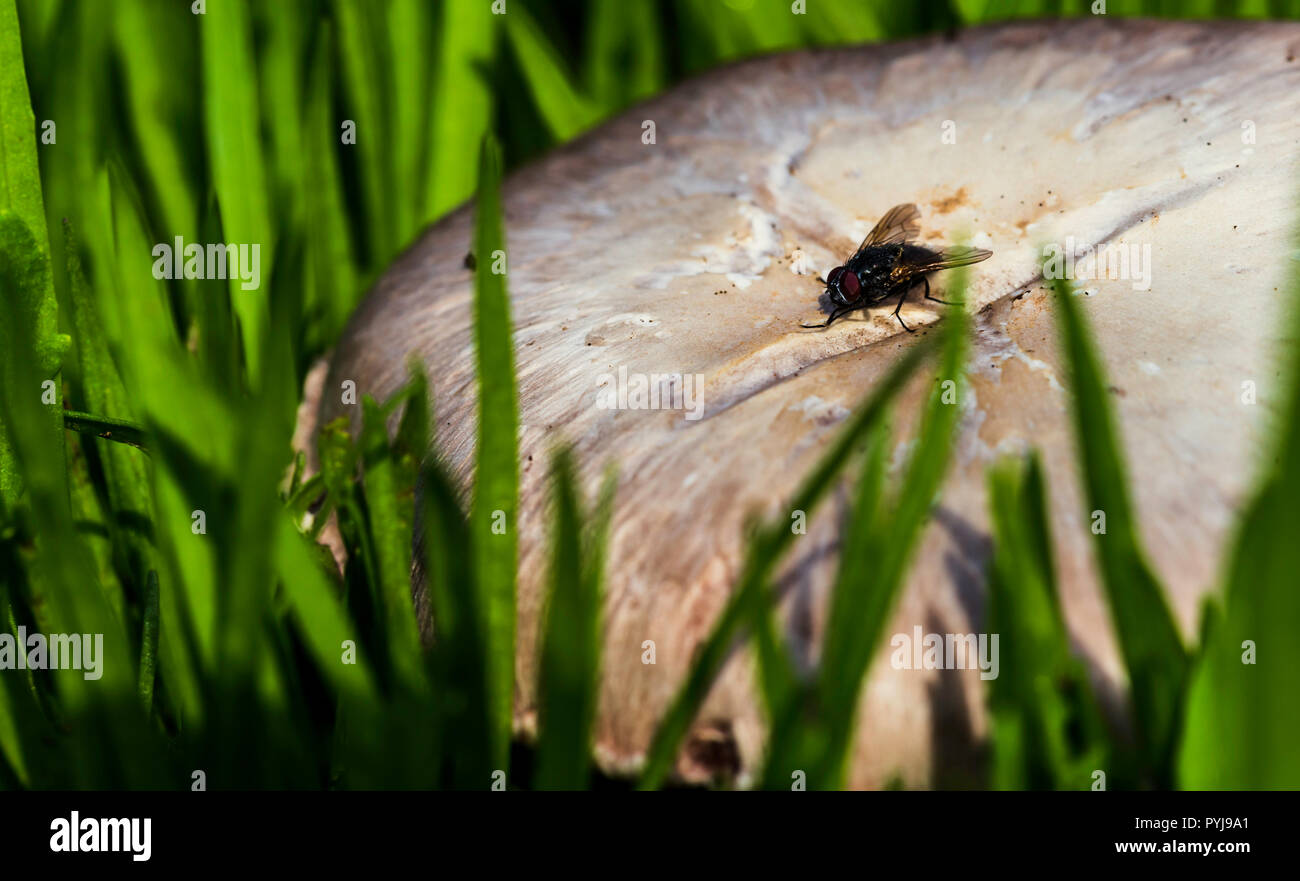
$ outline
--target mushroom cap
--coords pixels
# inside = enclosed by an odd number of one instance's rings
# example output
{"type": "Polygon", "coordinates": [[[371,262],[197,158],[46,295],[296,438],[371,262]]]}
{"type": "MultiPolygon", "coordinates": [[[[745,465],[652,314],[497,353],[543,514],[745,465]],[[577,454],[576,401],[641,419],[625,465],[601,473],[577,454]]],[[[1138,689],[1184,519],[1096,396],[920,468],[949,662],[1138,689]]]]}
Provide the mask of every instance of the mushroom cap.
{"type": "MultiPolygon", "coordinates": [[[[788,516],[783,507],[846,415],[945,308],[913,295],[901,310],[912,336],[883,307],[855,314],[818,333],[797,326],[824,317],[818,275],[840,264],[880,215],[899,202],[921,206],[922,245],[968,242],[995,252],[970,272],[966,299],[976,315],[971,390],[952,464],[862,695],[849,782],[857,788],[976,779],[987,722],[979,671],[893,670],[887,634],[980,632],[985,616],[984,572],[991,550],[984,481],[987,467],[1002,453],[1040,448],[1048,478],[1062,607],[1075,648],[1112,704],[1122,697],[1125,679],[1091,554],[1090,525],[1077,477],[1061,355],[1041,273],[1044,242],[1122,246],[1145,266],[1082,284],[1082,300],[1112,386],[1141,536],[1184,634],[1193,634],[1199,597],[1213,587],[1234,516],[1249,491],[1280,377],[1276,365],[1300,150],[1300,24],[1161,23],[1093,17],[1069,22],[1016,23],[901,43],[772,55],[707,73],[631,110],[508,177],[504,190],[521,421],[516,729],[535,725],[535,667],[547,548],[545,459],[557,439],[573,442],[589,490],[610,461],[620,472],[607,564],[602,683],[596,733],[596,758],[612,772],[633,770],[738,577],[747,516],[788,516]],[[601,408],[602,376],[702,376],[700,411],[601,408]],[[1242,403],[1243,382],[1255,382],[1260,407],[1242,403]],[[656,664],[642,664],[643,641],[656,642],[656,664]]],[[[331,361],[327,389],[346,379],[381,400],[403,385],[408,352],[422,357],[434,390],[440,448],[461,479],[471,479],[475,428],[470,206],[434,224],[385,274],[353,317],[331,361]]],[[[749,651],[733,652],[697,720],[677,770],[688,779],[754,769],[761,758],[764,724],[749,651]]],[[[846,500],[843,492],[809,520],[779,575],[782,625],[802,663],[816,664],[846,500]]],[[[927,384],[913,383],[898,411],[904,424],[927,384]]],[[[345,411],[328,393],[318,415],[323,422],[345,411]]],[[[931,279],[938,298],[949,283],[941,273],[931,279]]]]}

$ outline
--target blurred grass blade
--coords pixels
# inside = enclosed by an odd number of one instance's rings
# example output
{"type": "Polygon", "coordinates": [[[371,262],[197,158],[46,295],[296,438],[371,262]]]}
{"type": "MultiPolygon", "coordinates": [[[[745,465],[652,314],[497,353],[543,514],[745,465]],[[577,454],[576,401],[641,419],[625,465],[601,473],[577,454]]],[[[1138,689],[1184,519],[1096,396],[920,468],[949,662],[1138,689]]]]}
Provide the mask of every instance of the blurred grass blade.
{"type": "Polygon", "coordinates": [[[148,437],[146,429],[142,425],[130,421],[65,409],[62,413],[65,427],[69,430],[110,440],[131,446],[146,452],[148,448],[148,437]]]}
{"type": "Polygon", "coordinates": [[[737,38],[756,52],[771,52],[800,45],[803,20],[806,11],[798,15],[782,13],[792,5],[779,0],[758,0],[746,9],[735,8],[727,10],[727,17],[734,19],[732,26],[737,33],[745,36],[737,38]]]}
{"type": "MultiPolygon", "coordinates": [[[[307,221],[302,215],[310,188],[308,170],[312,153],[323,148],[323,144],[314,144],[308,150],[307,120],[305,92],[312,87],[304,74],[312,31],[318,21],[304,0],[281,0],[273,3],[250,3],[254,33],[262,35],[258,49],[262,129],[266,134],[268,184],[272,195],[272,210],[281,228],[298,229],[307,221]]],[[[311,187],[320,182],[312,180],[311,187]]]]}
{"type": "MultiPolygon", "coordinates": [[[[431,394],[422,362],[414,354],[408,361],[408,374],[410,378],[403,399],[403,409],[393,444],[394,453],[401,458],[404,468],[411,468],[418,478],[419,467],[426,457],[438,455],[435,445],[435,432],[431,394]]],[[[417,633],[428,634],[432,632],[428,602],[415,606],[415,621],[417,633]]],[[[412,523],[417,522],[413,504],[411,513],[412,523]]],[[[409,541],[413,533],[409,529],[406,537],[409,541]]],[[[410,592],[409,578],[405,588],[410,592]]]]}
{"type": "Polygon", "coordinates": [[[587,787],[591,762],[591,730],[595,714],[598,691],[600,641],[599,634],[601,603],[598,581],[583,562],[582,518],[571,451],[564,447],[555,453],[551,474],[553,508],[548,607],[545,618],[545,631],[539,663],[540,728],[535,789],[581,789],[587,787]]]}
{"type": "Polygon", "coordinates": [[[507,286],[505,230],[500,193],[502,158],[494,138],[486,137],[481,148],[478,197],[476,209],[474,251],[476,258],[474,316],[478,394],[478,429],[472,524],[489,657],[493,756],[503,768],[508,756],[514,688],[515,592],[517,550],[518,468],[518,404],[515,376],[511,315],[507,286]]]}
{"type": "MultiPolygon", "coordinates": [[[[112,501],[123,509],[152,511],[154,547],[161,551],[153,567],[158,569],[160,581],[172,587],[160,597],[160,652],[165,662],[159,674],[181,705],[185,724],[196,724],[205,715],[199,685],[205,669],[215,669],[216,611],[219,592],[219,554],[213,542],[195,539],[191,516],[196,509],[215,517],[213,488],[236,470],[230,442],[234,421],[229,409],[198,376],[192,361],[183,355],[166,291],[151,273],[151,247],[137,195],[119,164],[114,164],[101,179],[110,223],[97,250],[96,297],[86,299],[86,308],[73,307],[75,321],[114,318],[112,360],[119,370],[123,391],[131,389],[131,411],[152,435],[153,470],[139,473],[145,464],[139,453],[110,444],[109,457],[131,456],[112,480],[123,485],[112,501]],[[184,459],[165,448],[159,428],[175,430],[175,448],[186,452],[184,459]],[[183,405],[184,419],[173,418],[183,405]],[[153,474],[151,502],[148,479],[153,474]]],[[[111,382],[98,390],[107,408],[117,401],[111,382]]],[[[74,301],[78,272],[71,266],[74,301]]]]}
{"type": "MultiPolygon", "coordinates": [[[[141,538],[147,538],[148,525],[136,522],[117,523],[106,504],[98,485],[97,476],[92,474],[92,462],[88,455],[94,451],[86,449],[94,442],[75,434],[66,436],[70,505],[78,538],[83,542],[94,566],[95,574],[117,620],[125,620],[136,605],[128,598],[116,565],[122,558],[121,535],[115,533],[113,526],[135,533],[141,538]]],[[[0,513],[0,524],[5,518],[0,513]]]]}
{"type": "Polygon", "coordinates": [[[557,142],[565,142],[593,125],[600,116],[599,109],[575,90],[560,58],[531,17],[525,12],[521,5],[517,5],[505,16],[507,33],[524,74],[534,102],[543,119],[557,142]]]}
{"type": "Polygon", "coordinates": [[[989,571],[990,605],[987,630],[1000,638],[999,676],[988,684],[993,731],[992,783],[1002,790],[1085,789],[1092,784],[1092,771],[1107,769],[1109,787],[1126,782],[1115,778],[1105,730],[1082,663],[1070,656],[1070,642],[1057,595],[1050,531],[1041,463],[1036,455],[1024,462],[1008,459],[988,471],[989,504],[994,533],[994,552],[989,571]]]}
{"type": "Polygon", "coordinates": [[[319,311],[323,317],[322,337],[331,341],[335,339],[359,293],[355,257],[349,232],[337,152],[341,144],[339,128],[332,107],[333,96],[330,61],[333,45],[333,32],[326,22],[321,27],[311,65],[306,110],[306,137],[313,146],[303,158],[305,189],[304,195],[307,236],[309,289],[305,306],[319,311]]]}
{"type": "MultiPolygon", "coordinates": [[[[814,41],[830,43],[857,43],[884,39],[888,36],[873,10],[875,4],[864,6],[845,4],[828,4],[820,3],[808,7],[805,26],[814,41]]],[[[979,4],[982,10],[989,0],[966,0],[979,4]]]]}
{"type": "MultiPolygon", "coordinates": [[[[860,686],[859,678],[838,679],[842,676],[854,677],[850,653],[853,640],[860,636],[865,604],[871,584],[870,571],[873,562],[867,558],[874,523],[880,516],[885,470],[885,445],[889,436],[887,419],[882,416],[867,432],[862,466],[846,531],[840,540],[841,558],[831,598],[817,681],[807,684],[803,693],[794,698],[800,705],[788,707],[774,715],[763,779],[763,789],[787,788],[793,771],[812,772],[811,787],[820,787],[831,763],[825,753],[830,749],[831,730],[836,725],[834,700],[854,702],[860,686]],[[822,707],[821,715],[808,712],[812,706],[822,707]]],[[[839,723],[846,728],[851,722],[839,723]]]]}
{"type": "Polygon", "coordinates": [[[497,738],[497,706],[493,701],[490,660],[484,637],[482,599],[484,595],[476,583],[472,534],[449,477],[434,460],[424,464],[419,491],[422,498],[422,551],[434,626],[432,661],[440,716],[439,726],[444,742],[447,781],[456,788],[483,789],[490,785],[493,771],[505,771],[497,738]]]}
{"type": "Polygon", "coordinates": [[[150,570],[147,577],[143,611],[141,650],[139,668],[139,695],[147,713],[152,709],[157,664],[159,613],[159,582],[156,570],[150,570]]]}
{"type": "MultiPolygon", "coordinates": [[[[45,246],[35,239],[29,226],[20,216],[6,209],[0,209],[0,251],[5,259],[3,292],[10,315],[0,325],[0,348],[6,361],[0,365],[8,370],[0,375],[0,381],[9,386],[6,392],[39,402],[38,417],[46,429],[50,450],[63,452],[60,382],[50,378],[59,368],[58,359],[50,360],[53,348],[41,353],[41,343],[52,344],[47,330],[55,319],[56,306],[50,285],[49,256],[45,246]],[[30,362],[16,363],[20,351],[30,355],[30,362]],[[19,377],[27,384],[18,387],[19,377]]],[[[24,484],[16,460],[10,461],[6,452],[6,480],[3,501],[7,509],[16,505],[24,484]]],[[[20,428],[10,422],[4,424],[8,432],[16,432],[20,428]]],[[[60,484],[66,479],[66,469],[61,469],[60,484]]],[[[11,438],[17,456],[17,438],[11,438]]]]}
{"type": "MultiPolygon", "coordinates": [[[[1300,754],[1296,750],[1295,733],[1300,723],[1300,706],[1295,685],[1295,671],[1300,668],[1300,655],[1294,637],[1295,622],[1300,619],[1300,595],[1295,588],[1295,574],[1300,563],[1300,548],[1294,540],[1294,526],[1280,526],[1297,522],[1296,481],[1293,476],[1268,485],[1257,497],[1238,526],[1239,535],[1228,574],[1223,620],[1209,631],[1190,680],[1183,731],[1177,759],[1178,783],[1184,789],[1245,790],[1300,788],[1300,754]]],[[[1207,615],[1218,611],[1211,605],[1207,615]]]]}
{"type": "MultiPolygon", "coordinates": [[[[861,687],[904,582],[911,553],[919,541],[945,476],[964,396],[971,394],[965,373],[970,318],[962,307],[947,309],[943,324],[941,358],[907,466],[886,504],[886,512],[870,516],[877,464],[871,464],[858,502],[866,508],[865,536],[842,549],[842,566],[852,567],[836,580],[836,599],[845,590],[839,617],[828,625],[827,642],[833,649],[821,669],[822,701],[828,717],[826,752],[809,775],[809,786],[837,789],[843,785],[861,687]]],[[[955,298],[961,302],[965,288],[965,273],[959,273],[952,284],[955,298]]]]}
{"type": "Polygon", "coordinates": [[[374,693],[375,685],[372,665],[364,654],[358,653],[354,663],[341,663],[349,640],[356,641],[356,632],[353,622],[349,620],[335,588],[324,575],[313,553],[310,541],[297,534],[290,523],[277,524],[276,563],[292,614],[300,624],[306,643],[319,668],[334,688],[344,695],[362,695],[374,693]]]}
{"type": "MultiPolygon", "coordinates": [[[[763,597],[763,588],[783,552],[793,539],[788,517],[780,517],[756,533],[736,587],[710,633],[700,646],[688,675],[659,724],[647,755],[640,788],[657,789],[671,771],[680,745],[721,668],[743,624],[752,620],[754,602],[770,602],[763,597]]],[[[827,492],[849,456],[881,418],[885,408],[932,349],[933,337],[926,337],[914,344],[881,380],[864,403],[846,421],[839,434],[801,484],[788,510],[803,510],[809,517],[827,492]]]]}
{"type": "Polygon", "coordinates": [[[391,162],[400,185],[395,193],[396,234],[398,242],[404,244],[411,239],[427,216],[428,187],[427,182],[429,141],[431,134],[433,76],[437,65],[430,63],[429,47],[433,42],[435,34],[431,17],[437,13],[426,0],[391,0],[386,12],[384,33],[387,41],[385,56],[390,68],[388,76],[393,88],[391,99],[391,162]]]}
{"type": "Polygon", "coordinates": [[[128,2],[114,5],[112,19],[114,40],[126,82],[123,89],[134,133],[147,172],[141,182],[159,206],[166,242],[179,235],[191,242],[197,231],[198,199],[187,165],[187,153],[200,145],[190,142],[185,133],[199,131],[199,113],[192,109],[200,103],[197,85],[200,81],[193,56],[198,42],[190,21],[199,21],[182,4],[168,5],[128,2]]]}
{"type": "MultiPolygon", "coordinates": [[[[83,274],[77,243],[70,223],[65,220],[63,229],[68,291],[66,299],[77,343],[76,350],[82,406],[111,420],[126,433],[127,442],[142,447],[147,446],[144,427],[128,421],[134,413],[107,343],[95,300],[83,274]]],[[[147,491],[148,479],[144,462],[127,450],[101,450],[101,457],[106,474],[110,499],[115,508],[140,512],[151,518],[151,500],[147,491]]],[[[65,425],[71,417],[64,413],[65,425]]]]}
{"type": "Polygon", "coordinates": [[[400,246],[397,231],[409,202],[400,198],[394,163],[397,157],[391,99],[394,89],[380,55],[388,50],[382,44],[382,23],[369,12],[373,5],[363,0],[335,0],[334,9],[338,25],[336,38],[341,57],[348,118],[355,123],[355,149],[359,160],[356,169],[361,178],[366,216],[370,263],[382,265],[387,262],[400,246]]]}
{"type": "MultiPolygon", "coordinates": [[[[13,0],[0,0],[0,209],[14,214],[26,224],[37,242],[47,241],[45,214],[36,152],[35,119],[28,92],[17,12],[13,0]]],[[[53,320],[47,316],[41,316],[42,324],[53,320]]],[[[38,324],[36,332],[41,333],[43,328],[38,324]]]]}
{"type": "Polygon", "coordinates": [[[426,202],[428,206],[424,219],[437,217],[458,205],[473,193],[476,159],[483,137],[488,133],[493,104],[491,92],[483,76],[483,70],[495,63],[496,30],[499,17],[493,15],[489,4],[448,2],[440,4],[441,19],[434,31],[439,37],[434,84],[433,113],[426,202]]]}
{"type": "MultiPolygon", "coordinates": [[[[413,463],[403,463],[389,442],[382,411],[368,395],[363,398],[363,421],[361,439],[363,452],[366,511],[381,603],[382,633],[394,671],[411,691],[421,691],[424,683],[421,652],[411,597],[411,538],[413,524],[410,498],[415,476],[413,463]]],[[[425,394],[422,383],[417,393],[425,394]]]]}
{"type": "MultiPolygon", "coordinates": [[[[1187,789],[1300,789],[1300,750],[1296,750],[1296,733],[1300,728],[1300,692],[1296,687],[1296,671],[1300,669],[1300,644],[1294,636],[1300,617],[1300,591],[1296,591],[1296,573],[1300,571],[1300,544],[1295,539],[1296,524],[1300,522],[1300,355],[1291,349],[1288,378],[1280,383],[1278,439],[1257,495],[1237,525],[1236,541],[1230,553],[1221,617],[1213,600],[1205,613],[1222,619],[1204,624],[1205,636],[1190,683],[1178,765],[1178,783],[1187,789]]],[[[1300,339],[1300,271],[1292,268],[1290,286],[1291,340],[1300,339]]]]}
{"type": "MultiPolygon", "coordinates": [[[[273,235],[265,165],[259,132],[258,95],[250,19],[246,4],[232,0],[211,0],[200,25],[205,121],[209,157],[226,243],[260,246],[260,287],[245,291],[238,272],[227,266],[232,307],[239,318],[250,382],[257,383],[269,318],[267,283],[274,265],[273,235]]],[[[173,255],[179,264],[182,255],[173,255]]]]}
{"type": "Polygon", "coordinates": [[[1160,585],[1148,565],[1137,536],[1137,526],[1130,503],[1118,435],[1099,358],[1086,330],[1084,319],[1066,281],[1057,281],[1054,286],[1059,330],[1071,370],[1073,415],[1078,449],[1083,467],[1082,477],[1089,510],[1084,522],[1101,523],[1098,514],[1104,517],[1104,531],[1094,531],[1097,558],[1122,654],[1128,671],[1139,746],[1149,782],[1163,788],[1172,785],[1172,759],[1178,727],[1188,661],[1182,641],[1160,585]]]}
{"type": "MultiPolygon", "coordinates": [[[[13,677],[5,677],[0,683],[0,759],[5,769],[0,778],[0,789],[28,787],[32,779],[26,760],[26,741],[36,727],[34,713],[24,712],[14,688],[13,677]]],[[[7,599],[0,595],[0,609],[8,605],[7,599]]]]}
{"type": "MultiPolygon", "coordinates": [[[[778,603],[769,578],[750,594],[752,604],[748,622],[753,631],[753,641],[758,662],[759,683],[769,718],[769,734],[767,770],[771,774],[786,765],[786,760],[802,755],[814,732],[809,729],[811,702],[815,696],[813,690],[800,675],[788,644],[782,637],[778,617],[778,603]]],[[[782,784],[765,779],[765,785],[778,789],[782,784]]]]}
{"type": "Polygon", "coordinates": [[[36,623],[45,632],[103,634],[99,679],[89,682],[80,670],[52,670],[59,718],[68,738],[63,743],[73,762],[84,762],[85,778],[76,780],[79,786],[102,786],[117,778],[149,786],[162,769],[145,758],[154,748],[138,704],[135,664],[126,649],[128,641],[96,581],[90,557],[76,535],[69,500],[60,408],[41,401],[42,366],[34,348],[39,318],[35,305],[50,285],[48,253],[36,241],[26,224],[10,212],[0,212],[0,289],[9,292],[15,305],[12,321],[0,322],[0,417],[11,430],[15,453],[24,473],[34,539],[34,561],[28,572],[39,576],[41,616],[36,623]]]}
{"type": "Polygon", "coordinates": [[[585,78],[588,93],[606,109],[620,108],[634,101],[648,97],[661,89],[665,78],[665,44],[659,29],[659,22],[654,0],[596,0],[591,7],[585,62],[585,78]]]}
{"type": "MultiPolygon", "coordinates": [[[[35,119],[28,93],[17,11],[13,0],[0,0],[0,212],[16,218],[26,226],[41,253],[48,254],[45,214],[36,152],[35,119]]],[[[6,292],[11,308],[21,310],[34,335],[31,340],[38,371],[46,379],[56,372],[70,341],[57,331],[57,309],[51,277],[47,272],[40,290],[24,287],[6,292]]],[[[17,501],[22,483],[13,455],[8,429],[0,423],[0,500],[10,507],[17,501]]],[[[46,417],[57,420],[57,405],[61,405],[62,382],[54,382],[55,407],[46,417]]]]}

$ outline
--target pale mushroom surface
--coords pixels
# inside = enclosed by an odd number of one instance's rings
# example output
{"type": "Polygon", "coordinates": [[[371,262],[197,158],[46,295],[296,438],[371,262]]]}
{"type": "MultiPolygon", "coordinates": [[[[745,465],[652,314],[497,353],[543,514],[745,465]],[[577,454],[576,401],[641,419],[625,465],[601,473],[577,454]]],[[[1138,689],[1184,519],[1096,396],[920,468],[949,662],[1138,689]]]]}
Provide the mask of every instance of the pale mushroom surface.
{"type": "MultiPolygon", "coordinates": [[[[863,692],[850,782],[857,787],[974,781],[987,728],[979,671],[894,670],[888,662],[890,634],[981,632],[985,615],[984,570],[990,551],[984,472],[999,454],[1039,447],[1045,458],[1064,612],[1075,647],[1112,703],[1126,686],[1092,559],[1090,521],[1078,488],[1064,370],[1048,293],[1041,285],[1042,244],[1120,246],[1135,259],[1126,276],[1078,284],[1112,387],[1143,539],[1185,635],[1193,635],[1200,595],[1213,588],[1235,514],[1251,489],[1281,379],[1277,368],[1300,153],[1300,25],[1094,21],[1012,24],[912,42],[770,56],[712,72],[635,108],[507,178],[504,194],[522,426],[516,727],[534,725],[537,628],[546,564],[546,460],[557,440],[573,441],[590,491],[610,461],[620,474],[607,566],[603,674],[595,751],[607,770],[632,770],[737,578],[746,516],[790,516],[784,505],[845,417],[882,375],[948,308],[910,295],[901,315],[918,333],[906,334],[885,307],[852,314],[819,334],[797,325],[823,319],[817,275],[837,266],[881,215],[898,202],[920,205],[923,245],[968,242],[995,252],[971,271],[967,300],[976,316],[971,385],[953,463],[863,692]],[[602,408],[602,376],[701,377],[681,409],[602,408]],[[644,641],[654,641],[656,664],[642,663],[644,641]]],[[[434,225],[384,276],[355,315],[332,359],[326,389],[354,379],[360,392],[384,399],[402,385],[408,352],[422,357],[434,388],[440,445],[461,478],[470,479],[475,429],[469,207],[434,225]]],[[[754,769],[762,757],[763,717],[748,651],[734,652],[700,715],[678,771],[689,778],[754,769]]],[[[786,562],[780,582],[784,625],[804,664],[815,665],[843,517],[842,493],[814,516],[786,562]]],[[[904,425],[925,386],[916,382],[898,411],[904,425]]],[[[320,419],[345,411],[325,394],[320,419]]],[[[931,280],[939,298],[950,281],[941,273],[931,280]]]]}

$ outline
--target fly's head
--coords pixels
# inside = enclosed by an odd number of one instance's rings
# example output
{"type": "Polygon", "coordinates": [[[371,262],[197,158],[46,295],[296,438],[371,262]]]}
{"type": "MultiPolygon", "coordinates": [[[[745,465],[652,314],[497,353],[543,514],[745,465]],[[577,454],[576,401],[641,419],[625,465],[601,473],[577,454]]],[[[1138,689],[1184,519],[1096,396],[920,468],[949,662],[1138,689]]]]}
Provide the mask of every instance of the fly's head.
{"type": "Polygon", "coordinates": [[[843,265],[832,270],[827,277],[827,291],[832,301],[841,306],[846,306],[858,299],[861,291],[861,284],[857,275],[843,265]]]}

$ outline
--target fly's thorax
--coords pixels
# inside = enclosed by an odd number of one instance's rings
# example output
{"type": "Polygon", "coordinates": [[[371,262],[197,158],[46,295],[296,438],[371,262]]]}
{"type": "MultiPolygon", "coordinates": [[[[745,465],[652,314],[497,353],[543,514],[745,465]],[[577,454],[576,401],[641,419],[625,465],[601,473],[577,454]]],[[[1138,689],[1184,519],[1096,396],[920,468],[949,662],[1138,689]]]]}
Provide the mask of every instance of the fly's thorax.
{"type": "Polygon", "coordinates": [[[884,296],[890,288],[892,272],[898,260],[898,247],[874,247],[865,249],[857,254],[850,265],[859,282],[859,289],[858,297],[873,300],[884,296]]]}
{"type": "Polygon", "coordinates": [[[899,247],[873,247],[865,249],[856,256],[852,267],[862,282],[880,279],[890,274],[899,257],[899,247]]]}

